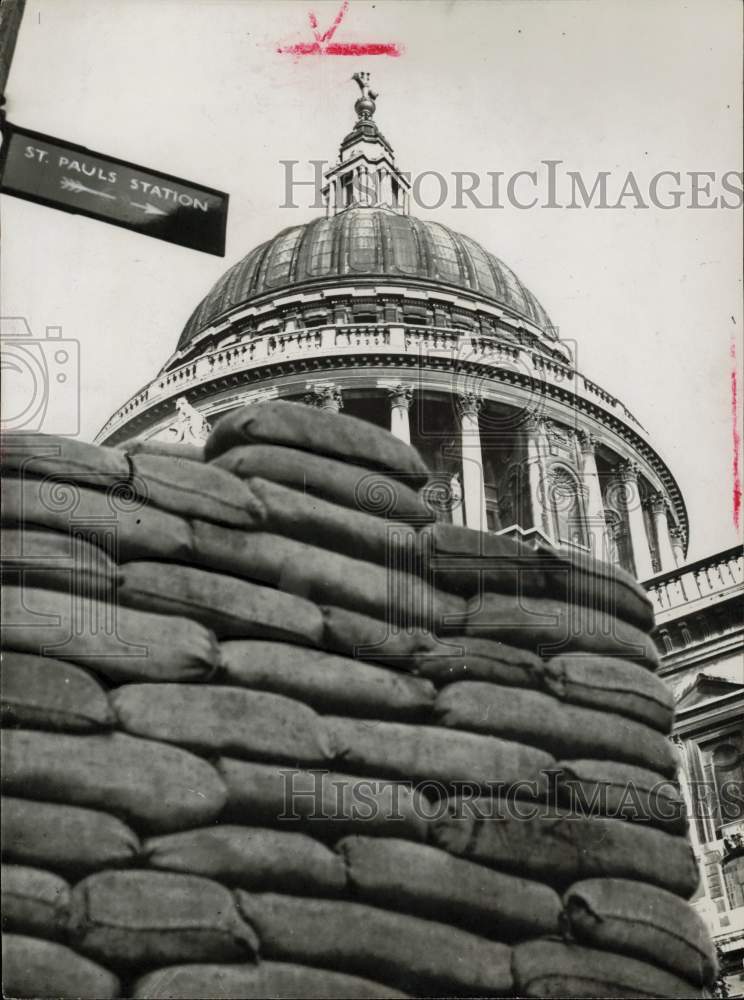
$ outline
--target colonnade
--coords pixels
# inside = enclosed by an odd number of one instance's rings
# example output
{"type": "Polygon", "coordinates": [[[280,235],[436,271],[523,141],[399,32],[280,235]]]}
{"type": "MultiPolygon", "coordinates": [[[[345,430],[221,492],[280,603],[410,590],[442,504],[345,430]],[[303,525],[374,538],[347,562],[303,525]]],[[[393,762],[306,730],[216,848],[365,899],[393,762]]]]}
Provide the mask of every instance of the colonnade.
{"type": "MultiPolygon", "coordinates": [[[[657,573],[673,569],[684,561],[683,536],[671,517],[671,505],[667,497],[657,492],[642,497],[639,466],[631,460],[622,460],[612,471],[613,505],[624,518],[636,578],[645,580],[657,573]],[[656,566],[652,558],[652,547],[656,553],[656,566]]],[[[485,401],[476,392],[456,393],[457,432],[461,451],[461,468],[450,488],[454,499],[461,495],[462,503],[460,511],[453,512],[453,520],[479,530],[487,530],[487,510],[479,416],[485,401]]],[[[581,497],[580,507],[587,537],[595,554],[604,558],[611,547],[605,512],[607,500],[603,492],[596,459],[597,439],[588,432],[578,430],[578,487],[581,497]]],[[[547,471],[546,467],[547,451],[541,431],[541,420],[533,416],[525,421],[527,474],[532,525],[553,541],[552,519],[546,487],[547,471]]],[[[411,444],[410,410],[413,399],[413,386],[401,382],[384,387],[389,403],[389,429],[399,439],[411,444]]],[[[343,407],[343,392],[332,383],[308,383],[305,402],[336,413],[343,407]]]]}

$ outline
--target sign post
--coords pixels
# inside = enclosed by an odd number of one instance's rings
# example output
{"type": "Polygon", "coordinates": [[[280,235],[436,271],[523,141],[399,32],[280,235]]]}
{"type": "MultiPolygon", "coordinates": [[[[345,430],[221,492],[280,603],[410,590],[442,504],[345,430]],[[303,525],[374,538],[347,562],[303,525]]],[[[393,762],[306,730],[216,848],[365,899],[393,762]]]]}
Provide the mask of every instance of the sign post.
{"type": "Polygon", "coordinates": [[[0,191],[30,201],[99,220],[179,245],[224,257],[228,200],[229,196],[225,193],[92,151],[84,147],[6,123],[3,128],[3,144],[0,156],[0,191]]]}

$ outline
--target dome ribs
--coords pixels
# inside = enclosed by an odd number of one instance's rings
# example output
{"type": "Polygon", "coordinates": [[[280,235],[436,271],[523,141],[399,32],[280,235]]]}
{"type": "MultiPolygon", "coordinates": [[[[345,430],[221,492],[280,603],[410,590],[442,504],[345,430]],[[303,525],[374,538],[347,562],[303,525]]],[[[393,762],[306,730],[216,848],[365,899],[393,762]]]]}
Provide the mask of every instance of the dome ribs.
{"type": "Polygon", "coordinates": [[[351,207],[334,216],[317,218],[303,225],[286,227],[270,240],[258,246],[222,276],[190,316],[178,344],[178,353],[188,349],[204,329],[232,310],[249,304],[252,300],[313,283],[342,284],[344,280],[385,278],[427,285],[441,285],[443,290],[460,290],[501,305],[541,328],[549,340],[556,340],[555,329],[541,304],[510,268],[477,241],[442,224],[376,207],[351,207]]]}

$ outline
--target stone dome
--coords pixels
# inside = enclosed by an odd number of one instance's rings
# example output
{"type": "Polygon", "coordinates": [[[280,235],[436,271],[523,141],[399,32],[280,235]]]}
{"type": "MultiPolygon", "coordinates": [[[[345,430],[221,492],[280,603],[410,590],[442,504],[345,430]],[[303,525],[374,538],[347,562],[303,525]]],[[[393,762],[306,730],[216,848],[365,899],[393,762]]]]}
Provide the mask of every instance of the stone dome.
{"type": "Polygon", "coordinates": [[[191,340],[225,314],[253,300],[297,286],[337,284],[350,279],[387,278],[415,285],[444,287],[466,291],[486,299],[530,321],[552,340],[557,339],[556,331],[541,304],[505,263],[482,247],[478,242],[437,222],[423,220],[381,207],[358,207],[282,230],[272,239],[253,249],[220,278],[189,318],[179,340],[178,351],[185,349],[191,340]]]}

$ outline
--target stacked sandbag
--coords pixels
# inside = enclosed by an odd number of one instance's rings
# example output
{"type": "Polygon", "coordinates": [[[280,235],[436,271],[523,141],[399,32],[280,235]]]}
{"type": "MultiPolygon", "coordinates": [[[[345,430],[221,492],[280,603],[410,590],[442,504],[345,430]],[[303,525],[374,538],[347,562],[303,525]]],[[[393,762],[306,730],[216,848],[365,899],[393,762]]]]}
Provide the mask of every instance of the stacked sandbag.
{"type": "Polygon", "coordinates": [[[687,902],[698,883],[675,778],[671,696],[656,675],[649,604],[641,588],[621,571],[553,550],[533,551],[502,538],[436,522],[424,498],[428,472],[416,451],[369,423],[292,403],[270,401],[233,412],[217,423],[203,451],[131,441],[115,450],[42,435],[7,435],[4,452],[3,854],[5,992],[15,996],[138,997],[695,996],[715,974],[710,943],[687,902]]]}

